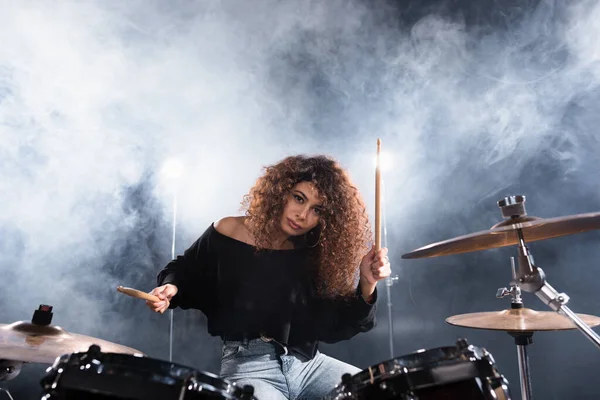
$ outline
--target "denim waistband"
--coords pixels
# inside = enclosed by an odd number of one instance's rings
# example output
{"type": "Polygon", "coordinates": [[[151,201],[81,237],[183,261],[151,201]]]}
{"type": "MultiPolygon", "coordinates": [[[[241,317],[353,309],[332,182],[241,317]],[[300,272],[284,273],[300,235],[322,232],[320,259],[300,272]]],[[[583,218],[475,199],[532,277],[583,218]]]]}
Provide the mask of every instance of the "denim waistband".
{"type": "Polygon", "coordinates": [[[289,352],[287,345],[271,338],[266,337],[262,337],[253,339],[245,338],[241,340],[226,340],[226,338],[223,339],[223,344],[226,346],[240,346],[245,348],[254,347],[262,345],[271,345],[273,349],[277,352],[282,351],[284,355],[287,355],[289,352]]]}

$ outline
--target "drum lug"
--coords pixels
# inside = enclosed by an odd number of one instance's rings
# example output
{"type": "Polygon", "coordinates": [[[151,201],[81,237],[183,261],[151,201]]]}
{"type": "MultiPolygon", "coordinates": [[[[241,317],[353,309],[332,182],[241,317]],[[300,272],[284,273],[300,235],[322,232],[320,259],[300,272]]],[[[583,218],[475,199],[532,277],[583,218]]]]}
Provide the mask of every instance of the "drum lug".
{"type": "Polygon", "coordinates": [[[404,396],[403,395],[403,400],[418,400],[418,398],[415,394],[415,393],[411,391],[404,396]]]}
{"type": "Polygon", "coordinates": [[[244,385],[242,389],[241,399],[244,400],[249,400],[253,399],[254,391],[254,387],[251,385],[244,385]]]}

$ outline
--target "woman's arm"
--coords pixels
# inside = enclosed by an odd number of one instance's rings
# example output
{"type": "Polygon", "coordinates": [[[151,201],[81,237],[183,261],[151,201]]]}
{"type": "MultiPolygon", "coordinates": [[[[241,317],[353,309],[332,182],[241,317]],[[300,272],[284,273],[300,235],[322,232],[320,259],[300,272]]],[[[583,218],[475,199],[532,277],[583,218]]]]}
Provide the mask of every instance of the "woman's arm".
{"type": "Polygon", "coordinates": [[[178,256],[170,262],[158,273],[157,280],[158,287],[169,284],[173,285],[177,288],[176,293],[170,300],[169,308],[174,308],[179,307],[183,309],[195,308],[205,311],[211,300],[214,300],[214,285],[211,278],[216,268],[216,255],[211,249],[211,235],[214,228],[212,224],[183,254],[178,256]]]}

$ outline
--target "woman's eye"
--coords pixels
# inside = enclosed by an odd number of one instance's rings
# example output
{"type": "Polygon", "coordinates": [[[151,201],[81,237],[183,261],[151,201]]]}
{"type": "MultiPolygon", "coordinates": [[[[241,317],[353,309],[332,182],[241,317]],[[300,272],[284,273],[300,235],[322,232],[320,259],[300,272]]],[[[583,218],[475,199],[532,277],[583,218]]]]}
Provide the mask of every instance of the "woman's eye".
{"type": "Polygon", "coordinates": [[[322,213],[322,209],[318,208],[314,208],[314,210],[317,215],[321,215],[322,213]]]}
{"type": "Polygon", "coordinates": [[[301,203],[303,202],[303,198],[298,195],[294,195],[294,197],[297,201],[301,203]]]}

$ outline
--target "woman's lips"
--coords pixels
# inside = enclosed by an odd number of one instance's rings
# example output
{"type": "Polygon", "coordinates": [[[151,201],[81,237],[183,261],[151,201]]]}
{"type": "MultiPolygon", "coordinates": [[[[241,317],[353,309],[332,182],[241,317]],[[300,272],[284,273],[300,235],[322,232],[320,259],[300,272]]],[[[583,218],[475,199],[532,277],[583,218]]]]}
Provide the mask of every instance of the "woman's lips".
{"type": "Polygon", "coordinates": [[[292,229],[298,230],[303,228],[299,225],[295,223],[290,219],[288,217],[288,223],[292,229]]]}

